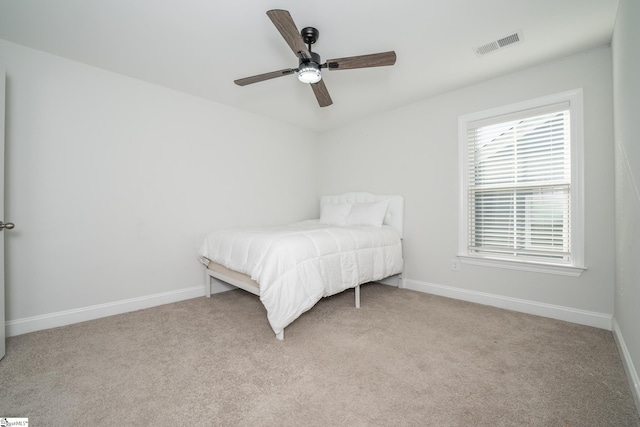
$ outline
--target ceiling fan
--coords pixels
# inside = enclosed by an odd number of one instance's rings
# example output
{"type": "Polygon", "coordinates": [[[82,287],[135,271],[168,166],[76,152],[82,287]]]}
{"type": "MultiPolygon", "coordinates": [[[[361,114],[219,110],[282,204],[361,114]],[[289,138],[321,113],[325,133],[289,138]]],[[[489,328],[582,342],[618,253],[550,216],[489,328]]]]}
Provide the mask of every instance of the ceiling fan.
{"type": "Polygon", "coordinates": [[[267,14],[280,33],[299,60],[299,68],[290,68],[240,79],[234,81],[239,87],[291,74],[297,73],[300,81],[304,83],[309,83],[321,108],[331,105],[332,101],[322,78],[322,69],[335,70],[341,70],[395,65],[396,55],[394,51],[365,55],[326,60],[325,64],[321,62],[320,55],[311,51],[311,45],[318,41],[319,31],[314,27],[305,27],[299,32],[289,12],[285,10],[276,9],[267,11],[267,14]]]}

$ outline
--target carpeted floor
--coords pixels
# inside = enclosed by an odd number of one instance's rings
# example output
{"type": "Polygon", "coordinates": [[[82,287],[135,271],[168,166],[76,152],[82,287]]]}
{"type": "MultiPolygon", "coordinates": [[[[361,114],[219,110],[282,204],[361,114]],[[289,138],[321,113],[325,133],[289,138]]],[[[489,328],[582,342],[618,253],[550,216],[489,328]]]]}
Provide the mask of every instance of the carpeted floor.
{"type": "Polygon", "coordinates": [[[239,290],[191,300],[11,338],[7,342],[7,354],[0,364],[0,417],[28,417],[31,426],[238,426],[640,426],[640,421],[611,332],[573,324],[375,284],[362,286],[362,309],[353,308],[353,290],[323,300],[286,329],[284,341],[277,341],[268,325],[262,305],[256,297],[239,290]]]}

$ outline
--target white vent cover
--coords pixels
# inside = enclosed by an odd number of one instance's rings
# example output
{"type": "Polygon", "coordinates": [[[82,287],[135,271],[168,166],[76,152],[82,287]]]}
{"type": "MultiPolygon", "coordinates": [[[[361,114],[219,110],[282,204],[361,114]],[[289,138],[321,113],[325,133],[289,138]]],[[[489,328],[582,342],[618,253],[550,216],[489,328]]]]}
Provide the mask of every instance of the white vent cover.
{"type": "Polygon", "coordinates": [[[482,45],[473,49],[479,57],[503,48],[523,41],[522,29],[515,32],[499,39],[482,45]]]}

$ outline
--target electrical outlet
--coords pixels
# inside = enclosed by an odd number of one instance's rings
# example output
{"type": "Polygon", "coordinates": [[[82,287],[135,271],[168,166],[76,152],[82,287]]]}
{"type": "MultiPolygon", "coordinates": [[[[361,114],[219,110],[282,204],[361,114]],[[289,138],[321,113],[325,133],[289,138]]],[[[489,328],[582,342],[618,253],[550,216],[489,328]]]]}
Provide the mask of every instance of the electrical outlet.
{"type": "Polygon", "coordinates": [[[459,260],[456,258],[455,258],[451,260],[451,270],[455,271],[459,271],[459,260]]]}

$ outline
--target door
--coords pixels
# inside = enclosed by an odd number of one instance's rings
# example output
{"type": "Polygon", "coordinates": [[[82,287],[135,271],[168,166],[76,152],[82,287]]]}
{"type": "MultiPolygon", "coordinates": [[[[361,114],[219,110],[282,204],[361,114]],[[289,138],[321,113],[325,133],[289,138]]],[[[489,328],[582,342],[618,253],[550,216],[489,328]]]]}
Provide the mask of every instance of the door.
{"type": "Polygon", "coordinates": [[[0,67],[0,222],[3,226],[0,230],[0,360],[5,356],[5,337],[6,333],[5,318],[5,296],[4,283],[5,279],[4,274],[4,230],[5,224],[1,221],[4,221],[4,139],[5,131],[4,127],[5,119],[5,70],[0,67]]]}

